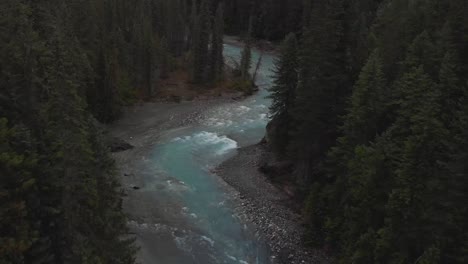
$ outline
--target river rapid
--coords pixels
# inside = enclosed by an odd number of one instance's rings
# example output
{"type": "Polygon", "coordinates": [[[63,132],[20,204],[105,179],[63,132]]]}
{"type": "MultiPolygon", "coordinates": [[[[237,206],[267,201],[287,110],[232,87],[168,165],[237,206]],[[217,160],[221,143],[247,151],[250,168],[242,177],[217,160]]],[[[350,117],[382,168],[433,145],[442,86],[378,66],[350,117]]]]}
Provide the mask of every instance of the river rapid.
{"type": "MultiPolygon", "coordinates": [[[[190,103],[186,106],[186,110],[168,119],[189,118],[195,119],[165,128],[157,125],[152,126],[148,119],[148,129],[139,131],[131,129],[132,116],[127,116],[127,121],[118,125],[114,134],[136,145],[136,149],[123,154],[117,154],[116,160],[124,176],[123,183],[129,193],[124,202],[124,208],[130,219],[129,225],[139,247],[138,259],[140,263],[163,264],[216,263],[265,264],[272,263],[269,249],[253,227],[236,215],[234,206],[238,206],[238,193],[218,177],[212,170],[221,163],[236,154],[238,148],[258,143],[264,135],[268,119],[268,108],[270,104],[267,88],[272,85],[272,71],[274,59],[273,54],[265,53],[258,73],[257,80],[260,90],[252,96],[239,101],[228,101],[203,108],[190,118],[190,103]]],[[[226,61],[239,60],[242,47],[232,44],[225,44],[224,51],[226,61]]],[[[173,109],[177,111],[178,105],[167,105],[153,111],[148,117],[173,109]]],[[[254,49],[252,63],[254,69],[260,52],[254,49]]],[[[138,118],[134,118],[133,122],[141,122],[138,118]]]]}

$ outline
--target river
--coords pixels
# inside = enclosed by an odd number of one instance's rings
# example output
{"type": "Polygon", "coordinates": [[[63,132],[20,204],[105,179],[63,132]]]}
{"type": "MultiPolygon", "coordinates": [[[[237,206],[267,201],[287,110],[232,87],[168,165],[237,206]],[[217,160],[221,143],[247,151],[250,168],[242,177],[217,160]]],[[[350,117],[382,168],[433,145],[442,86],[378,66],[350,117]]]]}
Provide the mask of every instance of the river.
{"type": "MultiPolygon", "coordinates": [[[[122,170],[131,172],[131,176],[124,181],[124,185],[138,184],[140,190],[130,190],[129,201],[126,210],[130,215],[130,229],[136,236],[137,244],[141,249],[137,258],[143,264],[180,264],[199,263],[206,264],[233,263],[271,264],[269,249],[248,223],[244,223],[235,213],[236,192],[210,171],[222,162],[236,154],[236,149],[257,143],[263,138],[268,120],[267,114],[270,102],[267,89],[272,83],[271,75],[274,59],[273,55],[265,53],[256,79],[261,89],[252,96],[240,101],[232,101],[212,106],[203,111],[199,120],[158,132],[158,137],[153,139],[150,130],[145,132],[146,142],[153,142],[149,145],[141,142],[142,148],[131,153],[123,163],[122,170]]],[[[227,62],[233,58],[239,59],[242,48],[236,45],[225,44],[224,51],[227,62]]],[[[253,49],[253,69],[260,53],[253,49]]]]}

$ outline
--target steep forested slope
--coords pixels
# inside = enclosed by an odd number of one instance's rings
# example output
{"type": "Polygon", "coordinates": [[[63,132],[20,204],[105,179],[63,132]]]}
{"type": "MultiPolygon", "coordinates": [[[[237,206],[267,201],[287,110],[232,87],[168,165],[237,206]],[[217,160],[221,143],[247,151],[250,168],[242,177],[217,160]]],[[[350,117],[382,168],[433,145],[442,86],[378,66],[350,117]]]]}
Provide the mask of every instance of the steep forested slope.
{"type": "Polygon", "coordinates": [[[134,258],[131,241],[126,239],[125,218],[121,211],[120,191],[113,166],[96,120],[109,122],[117,118],[122,106],[154,95],[160,81],[180,63],[186,65],[193,83],[199,85],[214,83],[223,77],[221,34],[250,34],[239,72],[242,82],[252,81],[247,69],[251,66],[250,37],[278,40],[289,34],[280,54],[275,85],[272,89],[273,105],[272,109],[271,144],[281,158],[293,161],[295,170],[287,180],[295,182],[305,203],[304,214],[309,231],[305,238],[311,246],[331,249],[342,263],[464,263],[468,261],[467,205],[468,107],[468,3],[464,0],[301,0],[223,1],[145,0],[49,0],[3,0],[0,4],[0,208],[0,263],[132,263],[134,258]]]}
{"type": "Polygon", "coordinates": [[[188,1],[150,0],[125,1],[119,0],[94,0],[50,1],[4,0],[0,5],[0,263],[134,263],[134,249],[127,233],[125,217],[121,210],[121,193],[113,162],[108,153],[98,121],[109,122],[117,118],[121,107],[139,99],[150,98],[157,89],[159,79],[167,77],[167,73],[177,66],[175,60],[196,46],[205,49],[203,54],[191,53],[197,69],[202,69],[201,82],[206,83],[222,77],[222,54],[223,12],[221,4],[217,12],[216,26],[212,27],[214,12],[205,0],[206,14],[201,14],[199,4],[194,4],[194,10],[190,10],[188,1]],[[207,26],[196,38],[213,39],[213,44],[189,41],[188,35],[195,40],[195,32],[200,32],[200,27],[189,28],[190,23],[198,25],[202,16],[207,26]],[[199,57],[208,58],[205,68],[200,66],[199,57]],[[194,17],[190,22],[190,12],[194,17]]]}
{"type": "Polygon", "coordinates": [[[467,201],[468,177],[464,160],[467,154],[466,143],[466,107],[468,95],[468,55],[468,3],[462,0],[446,1],[438,0],[332,1],[305,1],[311,10],[303,16],[310,18],[302,28],[299,52],[294,52],[296,44],[292,35],[285,41],[277,67],[276,83],[272,90],[274,102],[272,110],[273,122],[270,129],[273,147],[295,163],[295,170],[289,180],[295,181],[303,194],[307,194],[305,213],[310,232],[306,236],[310,244],[317,247],[332,248],[342,263],[466,263],[468,254],[467,201]]]}

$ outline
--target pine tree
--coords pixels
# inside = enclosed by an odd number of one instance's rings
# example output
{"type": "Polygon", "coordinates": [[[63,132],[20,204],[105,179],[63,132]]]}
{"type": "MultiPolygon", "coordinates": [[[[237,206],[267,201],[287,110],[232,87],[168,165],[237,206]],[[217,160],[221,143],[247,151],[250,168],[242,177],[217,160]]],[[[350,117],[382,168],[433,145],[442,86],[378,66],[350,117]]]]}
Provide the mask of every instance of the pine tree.
{"type": "Polygon", "coordinates": [[[439,165],[438,161],[446,160],[447,149],[444,141],[450,136],[440,119],[441,108],[437,101],[440,94],[437,87],[423,71],[421,66],[406,74],[398,84],[402,97],[399,104],[398,118],[391,129],[394,139],[400,143],[401,154],[394,170],[395,186],[391,192],[387,206],[387,212],[386,225],[379,232],[378,244],[385,245],[377,248],[377,254],[376,258],[380,261],[386,259],[397,261],[413,262],[426,252],[425,251],[437,245],[438,241],[433,228],[436,205],[429,202],[428,198],[436,192],[437,186],[436,182],[444,182],[443,178],[448,176],[447,171],[439,165]]]}
{"type": "Polygon", "coordinates": [[[250,72],[252,61],[252,50],[251,52],[253,25],[253,18],[251,15],[249,18],[249,26],[245,42],[241,55],[240,66],[239,64],[240,69],[239,70],[241,79],[245,82],[249,82],[251,77],[250,72]]]}
{"type": "Polygon", "coordinates": [[[372,254],[366,254],[367,249],[372,242],[367,239],[375,239],[375,230],[379,228],[378,219],[383,219],[383,213],[378,209],[385,206],[386,202],[385,195],[378,194],[384,189],[387,182],[383,163],[385,159],[385,138],[378,137],[386,129],[382,126],[386,110],[386,84],[383,76],[382,67],[378,51],[374,51],[361,73],[352,93],[342,129],[343,136],[337,139],[337,146],[332,148],[329,153],[327,163],[331,167],[326,171],[330,178],[334,179],[329,200],[332,204],[327,225],[328,233],[328,241],[334,241],[335,245],[346,249],[345,255],[360,263],[364,263],[372,258],[372,254]],[[355,241],[360,241],[360,235],[364,240],[355,245],[355,241]],[[356,248],[360,243],[362,248],[356,248]],[[340,240],[344,245],[339,245],[340,240]]]}
{"type": "Polygon", "coordinates": [[[287,147],[288,141],[289,125],[292,119],[291,112],[294,106],[293,104],[295,99],[295,91],[297,87],[298,79],[298,57],[297,50],[298,46],[296,37],[291,32],[285,39],[282,45],[279,57],[275,64],[275,77],[274,84],[270,90],[271,94],[272,104],[270,107],[270,113],[271,117],[277,124],[276,126],[283,132],[275,131],[276,135],[274,139],[275,143],[271,144],[277,149],[277,153],[284,153],[287,147]]]}
{"type": "Polygon", "coordinates": [[[211,80],[216,81],[222,78],[223,72],[224,61],[223,52],[223,47],[224,25],[224,13],[223,15],[224,9],[222,1],[218,6],[216,13],[211,41],[211,67],[210,72],[211,80]]]}
{"type": "Polygon", "coordinates": [[[37,157],[33,150],[30,132],[23,126],[18,126],[10,128],[6,118],[0,118],[0,202],[2,205],[0,209],[0,262],[5,263],[22,263],[25,261],[24,256],[31,248],[33,244],[38,238],[38,232],[37,227],[33,222],[35,216],[34,207],[37,197],[37,185],[34,173],[37,167],[37,157]],[[17,149],[26,149],[23,153],[18,152],[17,149]]]}
{"type": "Polygon", "coordinates": [[[251,79],[250,78],[250,70],[252,62],[252,58],[251,45],[250,41],[247,41],[242,51],[240,65],[240,73],[242,80],[246,81],[251,79]]]}
{"type": "Polygon", "coordinates": [[[169,70],[170,64],[169,66],[170,60],[170,56],[167,41],[164,37],[161,41],[160,48],[159,57],[160,55],[160,78],[164,79],[168,78],[169,70]]]}
{"type": "Polygon", "coordinates": [[[384,123],[388,93],[386,87],[386,81],[383,74],[379,51],[374,51],[370,57],[367,63],[363,68],[350,99],[350,106],[344,119],[344,125],[343,129],[346,137],[350,144],[367,144],[374,139],[378,135],[386,129],[384,123]]]}
{"type": "Polygon", "coordinates": [[[196,39],[198,34],[197,31],[198,31],[197,26],[198,21],[197,10],[197,1],[191,1],[191,9],[189,21],[189,29],[187,41],[187,50],[189,50],[194,47],[194,42],[196,39]]]}
{"type": "Polygon", "coordinates": [[[193,60],[193,77],[193,82],[199,84],[205,82],[207,79],[207,67],[209,60],[209,51],[208,47],[210,34],[211,17],[210,6],[210,0],[203,0],[201,4],[200,11],[196,21],[195,26],[193,44],[192,52],[193,60]]]}
{"type": "Polygon", "coordinates": [[[300,60],[299,79],[293,116],[294,117],[290,149],[292,156],[297,160],[296,175],[298,182],[311,182],[315,164],[324,157],[326,152],[336,138],[337,132],[338,119],[344,109],[344,103],[347,92],[345,88],[346,80],[346,71],[343,67],[345,58],[344,48],[341,41],[343,28],[341,19],[342,5],[341,1],[318,1],[314,7],[311,16],[311,23],[304,35],[299,56],[300,60]]]}

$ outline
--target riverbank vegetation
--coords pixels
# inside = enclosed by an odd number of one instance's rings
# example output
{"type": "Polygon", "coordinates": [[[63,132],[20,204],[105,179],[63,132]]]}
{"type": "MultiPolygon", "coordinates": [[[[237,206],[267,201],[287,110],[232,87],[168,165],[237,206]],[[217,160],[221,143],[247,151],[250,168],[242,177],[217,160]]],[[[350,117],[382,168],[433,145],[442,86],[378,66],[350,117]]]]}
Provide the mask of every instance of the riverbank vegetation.
{"type": "Polygon", "coordinates": [[[292,161],[295,169],[286,181],[296,182],[299,196],[305,201],[304,214],[309,231],[305,238],[312,247],[325,248],[337,255],[338,263],[466,263],[468,255],[468,206],[468,173],[466,165],[467,149],[468,59],[468,3],[463,0],[445,1],[441,0],[333,1],[304,1],[301,25],[285,39],[277,65],[275,85],[272,89],[273,104],[271,108],[272,122],[269,127],[270,144],[277,152],[280,159],[292,161]]]}

